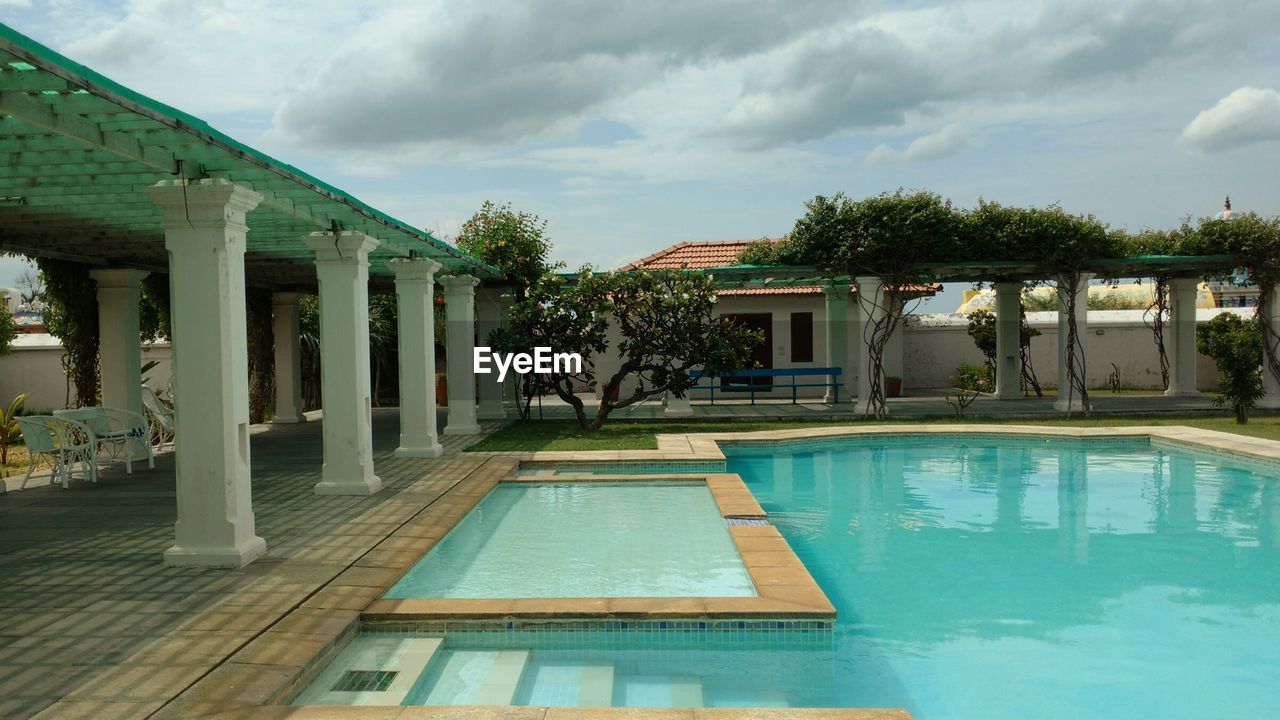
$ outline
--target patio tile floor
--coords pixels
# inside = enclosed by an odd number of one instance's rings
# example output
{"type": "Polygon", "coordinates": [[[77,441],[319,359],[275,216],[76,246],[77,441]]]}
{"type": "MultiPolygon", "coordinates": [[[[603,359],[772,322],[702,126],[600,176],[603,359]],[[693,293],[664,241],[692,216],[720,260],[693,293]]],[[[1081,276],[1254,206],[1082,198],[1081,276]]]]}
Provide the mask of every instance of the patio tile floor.
{"type": "Polygon", "coordinates": [[[142,718],[150,716],[224,660],[237,656],[225,669],[248,699],[275,667],[301,661],[331,640],[334,627],[348,624],[388,581],[389,570],[378,567],[379,554],[363,555],[489,458],[457,454],[477,436],[442,436],[445,456],[430,460],[393,457],[398,437],[398,414],[393,410],[374,411],[375,462],[385,489],[372,497],[316,496],[311,488],[320,477],[320,422],[257,428],[252,436],[253,500],[258,534],[267,540],[268,556],[235,571],[162,567],[162,552],[172,544],[175,503],[173,454],[158,456],[155,470],[139,469],[127,476],[121,467],[106,470],[97,485],[74,481],[70,489],[46,485],[0,496],[0,717],[78,718],[142,718]],[[299,605],[307,609],[290,617],[291,627],[279,627],[300,645],[296,655],[264,657],[252,640],[299,605]],[[337,576],[348,582],[315,592],[337,576]]]}

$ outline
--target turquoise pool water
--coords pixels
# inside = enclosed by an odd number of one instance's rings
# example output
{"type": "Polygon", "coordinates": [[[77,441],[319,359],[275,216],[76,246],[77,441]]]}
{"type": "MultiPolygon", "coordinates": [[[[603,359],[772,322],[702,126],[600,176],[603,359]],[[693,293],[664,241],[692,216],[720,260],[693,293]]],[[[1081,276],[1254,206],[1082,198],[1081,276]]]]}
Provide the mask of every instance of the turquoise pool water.
{"type": "Polygon", "coordinates": [[[1273,471],[1133,442],[1099,445],[990,438],[972,441],[936,437],[795,448],[743,448],[729,451],[729,470],[740,474],[839,610],[835,629],[794,639],[785,633],[650,624],[589,631],[451,633],[406,699],[407,704],[502,702],[555,705],[908,707],[918,720],[1132,718],[1280,717],[1280,487],[1273,471]]]}
{"type": "Polygon", "coordinates": [[[831,673],[842,680],[827,688],[801,688],[794,700],[806,705],[905,706],[922,720],[1120,717],[1184,718],[1280,716],[1280,483],[1246,466],[1230,467],[1206,457],[1139,446],[1097,447],[1044,443],[939,444],[908,439],[793,452],[746,450],[729,458],[729,469],[740,474],[838,609],[831,673]]]}
{"type": "Polygon", "coordinates": [[[621,483],[525,483],[497,485],[457,526],[405,574],[385,595],[390,598],[477,598],[755,596],[755,589],[711,494],[704,483],[625,482],[621,483]]]}

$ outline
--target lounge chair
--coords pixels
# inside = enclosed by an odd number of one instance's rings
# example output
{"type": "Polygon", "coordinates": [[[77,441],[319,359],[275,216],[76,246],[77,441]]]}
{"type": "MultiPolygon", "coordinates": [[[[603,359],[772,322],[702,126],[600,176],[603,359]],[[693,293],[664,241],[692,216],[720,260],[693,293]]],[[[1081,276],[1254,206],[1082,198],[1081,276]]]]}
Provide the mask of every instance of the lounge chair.
{"type": "Polygon", "coordinates": [[[148,386],[144,384],[142,388],[142,399],[144,407],[151,420],[151,434],[150,441],[153,447],[159,447],[174,440],[175,435],[174,414],[174,409],[159,398],[157,394],[148,386]]]}

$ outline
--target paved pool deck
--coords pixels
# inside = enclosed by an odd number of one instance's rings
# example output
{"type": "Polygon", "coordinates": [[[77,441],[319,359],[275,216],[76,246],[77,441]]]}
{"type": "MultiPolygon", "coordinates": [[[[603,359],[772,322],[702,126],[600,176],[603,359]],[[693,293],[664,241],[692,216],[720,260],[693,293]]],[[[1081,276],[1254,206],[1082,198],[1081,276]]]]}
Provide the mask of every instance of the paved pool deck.
{"type": "MultiPolygon", "coordinates": [[[[268,556],[236,571],[164,568],[161,555],[172,543],[176,508],[173,454],[158,456],[155,470],[140,469],[127,476],[121,466],[107,470],[96,485],[75,480],[69,489],[49,485],[0,494],[0,717],[51,720],[148,718],[251,642],[341,574],[361,567],[369,551],[422,509],[434,505],[451,487],[479,471],[492,457],[458,454],[478,436],[442,436],[445,455],[435,460],[394,458],[399,414],[393,409],[374,411],[375,464],[385,489],[371,497],[316,496],[311,487],[320,479],[321,422],[255,428],[251,443],[253,499],[258,534],[267,540],[268,556]]],[[[354,588],[346,602],[334,596],[324,605],[365,604],[372,598],[354,588]]],[[[315,653],[319,646],[302,633],[294,640],[298,653],[315,653]]]]}

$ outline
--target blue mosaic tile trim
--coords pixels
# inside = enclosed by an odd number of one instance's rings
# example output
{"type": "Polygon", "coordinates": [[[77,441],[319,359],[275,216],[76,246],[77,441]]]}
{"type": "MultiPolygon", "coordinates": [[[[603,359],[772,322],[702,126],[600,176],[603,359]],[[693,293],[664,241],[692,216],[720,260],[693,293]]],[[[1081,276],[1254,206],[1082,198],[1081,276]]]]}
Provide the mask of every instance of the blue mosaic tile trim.
{"type": "Polygon", "coordinates": [[[1165,453],[1190,456],[1200,460],[1209,461],[1215,464],[1233,467],[1269,476],[1280,476],[1280,459],[1267,458],[1221,449],[1204,446],[1198,444],[1159,438],[1153,438],[1152,443],[1153,448],[1165,453]]]}
{"type": "Polygon", "coordinates": [[[560,461],[555,462],[523,461],[515,474],[523,477],[544,475],[551,477],[562,474],[649,474],[724,473],[727,467],[724,460],[704,461],[560,461]]]}
{"type": "Polygon", "coordinates": [[[362,635],[446,635],[450,648],[500,648],[504,647],[538,649],[587,647],[615,647],[619,649],[660,648],[667,644],[694,645],[707,648],[730,647],[747,642],[788,648],[821,646],[832,642],[833,622],[809,620],[704,620],[631,621],[613,620],[529,621],[450,621],[367,623],[362,630],[362,635]]]}
{"type": "Polygon", "coordinates": [[[770,524],[768,520],[753,518],[725,518],[726,525],[762,526],[766,526],[770,524]]]}
{"type": "Polygon", "coordinates": [[[879,433],[785,440],[722,440],[717,442],[725,456],[757,454],[762,450],[776,449],[797,452],[813,451],[852,447],[919,446],[989,446],[1042,447],[1055,446],[1140,449],[1150,447],[1150,440],[1144,436],[1096,437],[1081,438],[1050,435],[1005,434],[992,432],[945,434],[885,432],[879,433]]]}

